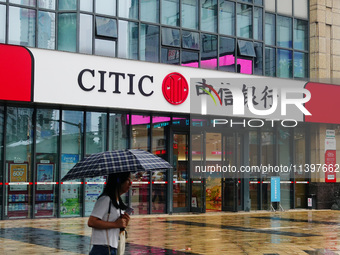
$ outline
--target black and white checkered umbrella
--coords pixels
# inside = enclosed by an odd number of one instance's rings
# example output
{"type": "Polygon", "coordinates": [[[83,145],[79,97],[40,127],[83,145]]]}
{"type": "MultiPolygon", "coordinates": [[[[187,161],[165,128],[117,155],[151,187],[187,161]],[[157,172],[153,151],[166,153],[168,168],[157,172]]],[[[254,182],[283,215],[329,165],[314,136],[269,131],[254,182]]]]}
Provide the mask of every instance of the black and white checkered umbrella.
{"type": "Polygon", "coordinates": [[[109,151],[98,153],[92,154],[80,161],[63,177],[61,181],[64,181],[81,178],[89,178],[99,176],[106,176],[112,173],[123,172],[148,171],[146,170],[159,170],[172,168],[172,166],[166,161],[161,158],[150,153],[142,150],[132,149],[124,150],[109,151]]]}

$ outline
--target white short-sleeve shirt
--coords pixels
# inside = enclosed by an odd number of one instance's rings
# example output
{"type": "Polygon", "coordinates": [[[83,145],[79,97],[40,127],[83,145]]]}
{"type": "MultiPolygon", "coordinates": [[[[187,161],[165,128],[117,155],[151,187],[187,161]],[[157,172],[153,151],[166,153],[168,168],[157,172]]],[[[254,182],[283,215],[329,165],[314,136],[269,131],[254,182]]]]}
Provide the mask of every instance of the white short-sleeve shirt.
{"type": "MultiPolygon", "coordinates": [[[[109,218],[109,220],[107,219],[110,200],[109,196],[104,195],[97,200],[91,215],[104,221],[108,221],[113,222],[117,220],[120,216],[120,210],[114,207],[114,206],[111,202],[111,210],[109,218]]],[[[92,228],[92,244],[97,245],[105,245],[109,244],[112,247],[117,248],[118,246],[118,241],[120,229],[119,228],[107,229],[109,242],[107,239],[106,229],[98,229],[92,228]]]]}

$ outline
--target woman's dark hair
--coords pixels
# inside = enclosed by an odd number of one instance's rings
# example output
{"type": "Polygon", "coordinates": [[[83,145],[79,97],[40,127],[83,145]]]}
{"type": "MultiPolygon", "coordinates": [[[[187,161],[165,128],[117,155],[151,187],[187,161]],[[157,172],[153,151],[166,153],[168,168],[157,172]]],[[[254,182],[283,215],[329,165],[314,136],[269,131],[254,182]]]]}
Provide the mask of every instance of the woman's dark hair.
{"type": "Polygon", "coordinates": [[[111,200],[113,205],[118,209],[120,209],[125,210],[127,207],[122,200],[120,196],[120,190],[121,184],[127,181],[130,177],[130,173],[128,172],[121,172],[123,173],[118,173],[110,174],[107,179],[106,184],[102,193],[98,198],[104,195],[105,195],[109,196],[111,200]],[[118,199],[119,203],[116,203],[118,199]]]}

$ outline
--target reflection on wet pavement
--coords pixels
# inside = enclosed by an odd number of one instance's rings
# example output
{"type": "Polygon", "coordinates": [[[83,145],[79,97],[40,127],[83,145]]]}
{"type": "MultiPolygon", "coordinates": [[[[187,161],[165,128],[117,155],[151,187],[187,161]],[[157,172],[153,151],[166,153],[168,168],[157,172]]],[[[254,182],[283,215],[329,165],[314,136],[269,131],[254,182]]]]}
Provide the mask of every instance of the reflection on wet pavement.
{"type": "MultiPolygon", "coordinates": [[[[128,229],[129,235],[126,250],[126,254],[223,254],[292,254],[329,255],[340,254],[340,211],[293,210],[284,212],[228,213],[217,213],[197,214],[132,216],[128,229]]],[[[65,218],[59,219],[9,220],[0,222],[0,254],[88,254],[91,230],[87,225],[87,218],[65,218]]]]}

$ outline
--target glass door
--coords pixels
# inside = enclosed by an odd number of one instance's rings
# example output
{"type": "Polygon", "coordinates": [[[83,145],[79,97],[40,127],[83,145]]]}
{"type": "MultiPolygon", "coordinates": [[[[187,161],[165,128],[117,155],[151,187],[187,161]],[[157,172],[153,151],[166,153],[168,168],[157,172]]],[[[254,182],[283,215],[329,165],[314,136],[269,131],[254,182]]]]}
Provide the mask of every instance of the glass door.
{"type": "Polygon", "coordinates": [[[189,207],[189,202],[188,197],[189,199],[188,176],[189,167],[188,154],[188,134],[184,133],[174,133],[173,136],[173,168],[173,208],[174,212],[188,211],[189,207]]]}

